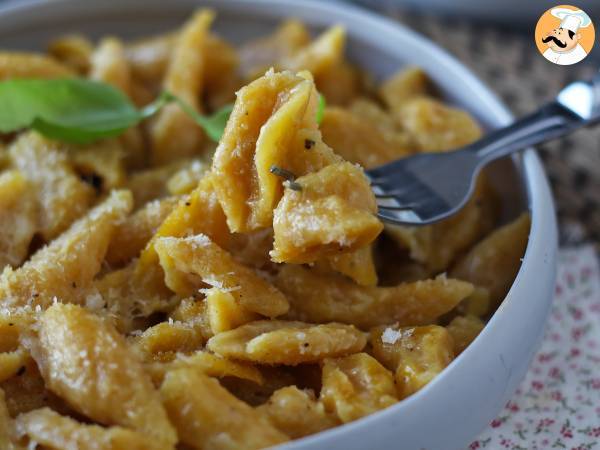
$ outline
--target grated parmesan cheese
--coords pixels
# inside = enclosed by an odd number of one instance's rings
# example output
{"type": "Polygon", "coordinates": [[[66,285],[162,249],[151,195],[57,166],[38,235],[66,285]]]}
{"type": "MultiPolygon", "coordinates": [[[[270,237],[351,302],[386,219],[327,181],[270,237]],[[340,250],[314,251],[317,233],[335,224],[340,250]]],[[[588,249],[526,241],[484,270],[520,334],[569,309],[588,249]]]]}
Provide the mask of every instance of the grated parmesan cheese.
{"type": "Polygon", "coordinates": [[[381,339],[384,344],[393,344],[397,342],[402,336],[402,332],[391,328],[386,328],[382,334],[381,339]]]}

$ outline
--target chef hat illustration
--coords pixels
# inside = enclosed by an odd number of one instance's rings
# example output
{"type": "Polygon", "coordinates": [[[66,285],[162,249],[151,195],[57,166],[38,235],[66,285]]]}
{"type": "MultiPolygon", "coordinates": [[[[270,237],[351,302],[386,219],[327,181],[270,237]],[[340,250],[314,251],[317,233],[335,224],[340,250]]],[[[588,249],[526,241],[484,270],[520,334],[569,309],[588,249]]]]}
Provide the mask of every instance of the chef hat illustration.
{"type": "Polygon", "coordinates": [[[561,19],[560,27],[564,29],[569,30],[575,33],[577,32],[579,28],[585,28],[591,24],[591,19],[584,11],[580,10],[573,10],[565,8],[555,8],[551,10],[551,14],[557,18],[561,19]]]}

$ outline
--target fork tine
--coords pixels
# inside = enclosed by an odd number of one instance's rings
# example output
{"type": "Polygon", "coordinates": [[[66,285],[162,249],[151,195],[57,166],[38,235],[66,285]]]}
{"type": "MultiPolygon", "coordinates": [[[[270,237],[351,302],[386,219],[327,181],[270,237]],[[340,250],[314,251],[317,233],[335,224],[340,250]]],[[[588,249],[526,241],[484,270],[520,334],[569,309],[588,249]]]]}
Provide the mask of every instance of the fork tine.
{"type": "MultiPolygon", "coordinates": [[[[406,164],[405,159],[399,159],[374,168],[369,169],[368,172],[369,177],[375,180],[382,177],[386,177],[388,175],[393,173],[397,173],[406,164]]],[[[420,157],[423,158],[423,156],[420,157]]],[[[427,158],[427,156],[424,157],[427,158]]]]}
{"type": "Polygon", "coordinates": [[[372,189],[374,193],[377,198],[396,198],[401,196],[409,191],[409,190],[415,186],[406,185],[402,188],[394,188],[391,186],[381,183],[383,184],[372,185],[372,189]]]}
{"type": "Polygon", "coordinates": [[[366,171],[379,208],[379,217],[386,222],[419,225],[436,222],[456,211],[466,199],[480,160],[473,151],[463,151],[439,153],[420,153],[366,171]]]}
{"type": "Polygon", "coordinates": [[[396,206],[386,205],[378,205],[378,209],[380,209],[392,211],[397,211],[414,210],[414,209],[416,205],[412,204],[408,204],[410,205],[400,205],[396,206]]]}
{"type": "Polygon", "coordinates": [[[394,198],[394,195],[392,195],[388,193],[379,193],[375,191],[374,192],[375,197],[379,199],[394,198]]]}
{"type": "Polygon", "coordinates": [[[417,222],[421,220],[419,216],[412,210],[408,209],[409,210],[396,211],[380,210],[377,215],[381,220],[389,223],[397,225],[403,223],[413,223],[417,222]]]}
{"type": "Polygon", "coordinates": [[[395,199],[399,199],[407,194],[412,191],[413,195],[410,196],[414,198],[414,195],[419,194],[422,189],[420,189],[414,185],[410,186],[406,186],[402,189],[397,189],[384,191],[378,196],[376,192],[375,196],[378,198],[382,198],[386,197],[395,199]]]}

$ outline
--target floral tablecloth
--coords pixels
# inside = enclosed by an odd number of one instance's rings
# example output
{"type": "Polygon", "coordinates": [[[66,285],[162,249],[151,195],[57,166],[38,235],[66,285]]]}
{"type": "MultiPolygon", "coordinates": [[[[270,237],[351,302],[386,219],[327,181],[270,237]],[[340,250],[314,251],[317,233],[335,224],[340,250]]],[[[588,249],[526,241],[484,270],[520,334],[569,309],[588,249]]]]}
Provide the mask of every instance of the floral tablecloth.
{"type": "Polygon", "coordinates": [[[554,303],[543,342],[530,367],[529,372],[512,399],[484,432],[469,446],[469,450],[487,449],[534,450],[557,449],[579,450],[600,449],[600,268],[593,244],[580,247],[560,250],[554,303]]]}

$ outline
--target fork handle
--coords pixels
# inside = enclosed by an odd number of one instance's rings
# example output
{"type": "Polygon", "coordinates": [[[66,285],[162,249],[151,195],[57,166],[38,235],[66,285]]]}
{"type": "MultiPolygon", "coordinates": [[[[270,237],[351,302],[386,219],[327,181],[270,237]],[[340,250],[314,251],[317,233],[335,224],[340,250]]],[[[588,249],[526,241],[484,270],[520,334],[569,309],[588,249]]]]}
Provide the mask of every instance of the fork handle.
{"type": "Polygon", "coordinates": [[[522,149],[566,135],[583,126],[589,125],[592,121],[584,121],[577,115],[557,102],[550,102],[535,112],[520,119],[509,126],[490,133],[472,146],[473,150],[466,151],[474,151],[481,163],[485,164],[493,160],[506,156],[522,149]]]}

